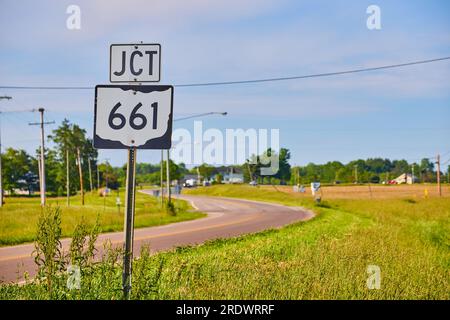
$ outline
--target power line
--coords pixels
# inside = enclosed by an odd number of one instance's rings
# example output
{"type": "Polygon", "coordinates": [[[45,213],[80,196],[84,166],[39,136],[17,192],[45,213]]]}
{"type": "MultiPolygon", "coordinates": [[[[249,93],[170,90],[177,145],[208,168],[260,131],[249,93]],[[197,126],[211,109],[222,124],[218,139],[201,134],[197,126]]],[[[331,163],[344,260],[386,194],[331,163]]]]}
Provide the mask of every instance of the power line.
{"type": "MultiPolygon", "coordinates": [[[[244,80],[216,82],[192,83],[173,85],[176,87],[194,87],[215,86],[230,85],[245,84],[258,83],[282,81],[303,79],[310,78],[326,77],[333,76],[365,72],[397,68],[430,63],[442,61],[446,60],[450,60],[450,56],[439,58],[409,62],[375,67],[363,68],[342,71],[321,73],[315,74],[293,76],[269,78],[244,80]]],[[[0,86],[0,89],[32,90],[91,90],[95,87],[89,86],[6,86],[0,86]]]]}
{"type": "Polygon", "coordinates": [[[402,67],[421,64],[429,63],[446,60],[450,60],[450,56],[441,58],[411,62],[398,64],[367,68],[356,69],[344,71],[332,72],[307,75],[285,77],[273,78],[246,80],[235,81],[221,82],[199,83],[193,84],[185,84],[177,85],[177,87],[187,87],[206,86],[229,85],[238,84],[255,83],[270,82],[292,80],[310,78],[324,77],[356,73],[372,71],[402,67]]]}

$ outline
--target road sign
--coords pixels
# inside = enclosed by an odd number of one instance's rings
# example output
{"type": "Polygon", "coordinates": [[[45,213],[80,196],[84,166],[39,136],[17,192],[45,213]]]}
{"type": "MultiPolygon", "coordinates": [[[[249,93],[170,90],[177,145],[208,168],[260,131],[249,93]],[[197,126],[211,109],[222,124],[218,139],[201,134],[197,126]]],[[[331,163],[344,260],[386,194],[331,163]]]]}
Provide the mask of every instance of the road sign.
{"type": "Polygon", "coordinates": [[[171,145],[173,98],[173,86],[165,85],[98,85],[95,89],[94,143],[94,147],[100,149],[127,149],[131,148],[144,149],[169,149],[171,145]]]}
{"type": "MultiPolygon", "coordinates": [[[[144,44],[114,44],[110,46],[110,82],[135,83],[134,85],[98,85],[95,89],[94,137],[93,145],[96,149],[128,149],[125,208],[126,207],[124,227],[125,234],[122,288],[125,299],[129,299],[131,290],[131,282],[133,251],[135,201],[135,193],[136,181],[135,177],[137,149],[170,149],[171,145],[173,101],[173,86],[163,85],[139,85],[143,82],[160,82],[161,48],[159,44],[144,44]]],[[[117,205],[120,212],[120,198],[117,198],[117,205]]]]}
{"type": "Polygon", "coordinates": [[[156,82],[160,81],[161,57],[161,48],[160,44],[114,44],[110,46],[110,82],[156,82]]]}

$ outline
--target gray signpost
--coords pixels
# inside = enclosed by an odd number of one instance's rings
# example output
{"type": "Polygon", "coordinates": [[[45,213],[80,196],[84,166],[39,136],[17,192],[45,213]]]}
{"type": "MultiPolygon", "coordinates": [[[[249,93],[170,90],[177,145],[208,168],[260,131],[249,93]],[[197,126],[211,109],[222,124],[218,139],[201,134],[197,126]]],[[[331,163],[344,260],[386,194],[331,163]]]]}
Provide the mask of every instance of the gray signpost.
{"type": "Polygon", "coordinates": [[[126,188],[124,236],[123,283],[123,289],[124,299],[130,299],[132,269],[136,181],[135,174],[137,149],[170,149],[171,145],[173,102],[173,87],[166,85],[141,85],[142,82],[158,82],[160,78],[160,44],[144,44],[129,44],[111,45],[110,52],[110,81],[127,83],[122,85],[97,85],[95,89],[94,136],[94,147],[98,149],[128,149],[126,188]]]}

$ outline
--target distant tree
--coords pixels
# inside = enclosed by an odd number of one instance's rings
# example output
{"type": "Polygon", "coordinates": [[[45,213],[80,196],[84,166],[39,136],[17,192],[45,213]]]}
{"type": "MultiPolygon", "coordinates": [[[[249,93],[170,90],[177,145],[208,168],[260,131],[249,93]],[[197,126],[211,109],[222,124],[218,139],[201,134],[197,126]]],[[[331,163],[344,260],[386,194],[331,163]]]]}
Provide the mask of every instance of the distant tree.
{"type": "Polygon", "coordinates": [[[391,172],[396,176],[406,173],[410,172],[410,167],[407,161],[405,160],[395,160],[392,162],[393,168],[391,172]]]}
{"type": "Polygon", "coordinates": [[[280,180],[284,184],[288,181],[290,180],[291,172],[291,167],[289,163],[289,162],[291,155],[289,149],[283,148],[281,148],[279,154],[279,168],[278,172],[274,175],[274,178],[276,178],[280,180]]]}
{"type": "Polygon", "coordinates": [[[429,182],[431,181],[433,177],[434,163],[432,162],[427,158],[424,158],[421,160],[420,167],[421,182],[429,182]]]}
{"type": "Polygon", "coordinates": [[[201,176],[205,179],[209,180],[212,176],[215,170],[215,168],[214,167],[204,163],[205,164],[200,165],[198,168],[199,171],[201,176]]]}
{"type": "Polygon", "coordinates": [[[223,176],[220,174],[216,174],[215,177],[215,181],[219,184],[221,184],[223,180],[223,176]]]}
{"type": "Polygon", "coordinates": [[[119,178],[119,174],[118,172],[122,169],[114,168],[108,163],[110,162],[105,162],[98,165],[98,167],[101,179],[101,186],[103,187],[107,187],[112,189],[116,189],[120,187],[119,178]]]}
{"type": "Polygon", "coordinates": [[[29,189],[29,186],[27,186],[27,175],[32,172],[32,158],[26,151],[19,149],[7,148],[2,155],[2,171],[3,185],[4,189],[8,191],[13,194],[15,189],[29,189]]]}
{"type": "Polygon", "coordinates": [[[67,180],[67,160],[69,163],[70,192],[73,193],[80,189],[80,181],[77,154],[78,149],[80,152],[81,163],[84,186],[85,190],[90,189],[89,164],[91,168],[92,178],[94,181],[94,172],[97,165],[98,151],[93,148],[93,143],[91,139],[87,138],[86,131],[76,124],[72,124],[68,119],[64,119],[59,127],[52,131],[52,135],[49,135],[49,139],[55,143],[58,163],[58,173],[55,181],[60,189],[65,191],[67,180]]]}
{"type": "MultiPolygon", "coordinates": [[[[169,161],[169,169],[170,179],[171,181],[175,180],[179,180],[181,177],[181,173],[180,168],[174,161],[170,160],[169,161]]],[[[163,178],[165,182],[167,178],[166,172],[167,173],[166,167],[167,165],[167,160],[163,161],[163,178]]]]}
{"type": "Polygon", "coordinates": [[[378,175],[371,175],[369,179],[369,182],[372,183],[379,183],[381,179],[380,178],[378,175]]]}
{"type": "Polygon", "coordinates": [[[381,174],[381,173],[390,171],[393,167],[391,162],[389,159],[375,158],[370,158],[365,161],[365,166],[366,170],[372,173],[381,174]]]}

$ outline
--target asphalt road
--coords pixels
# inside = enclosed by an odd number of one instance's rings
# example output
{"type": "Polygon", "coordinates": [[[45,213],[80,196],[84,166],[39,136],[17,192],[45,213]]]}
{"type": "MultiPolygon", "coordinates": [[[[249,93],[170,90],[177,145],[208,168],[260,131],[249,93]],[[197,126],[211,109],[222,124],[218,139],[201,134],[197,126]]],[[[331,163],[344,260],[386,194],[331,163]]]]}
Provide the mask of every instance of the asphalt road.
{"type": "MultiPolygon", "coordinates": [[[[179,246],[199,244],[211,239],[235,237],[244,234],[252,233],[272,228],[278,228],[295,222],[309,219],[313,217],[313,213],[304,209],[254,201],[217,197],[195,196],[183,195],[179,197],[188,201],[197,209],[208,214],[205,218],[161,226],[135,229],[134,238],[134,253],[138,254],[142,245],[149,244],[152,252],[167,250],[179,246]]],[[[22,274],[26,271],[32,277],[37,273],[32,254],[34,247],[33,243],[0,248],[0,282],[19,282],[24,280],[22,274]]],[[[96,256],[101,256],[103,252],[103,243],[107,240],[111,241],[113,246],[123,246],[124,233],[122,232],[100,234],[96,246],[99,250],[96,256]]],[[[67,252],[70,244],[70,239],[62,239],[63,250],[67,252]]]]}

